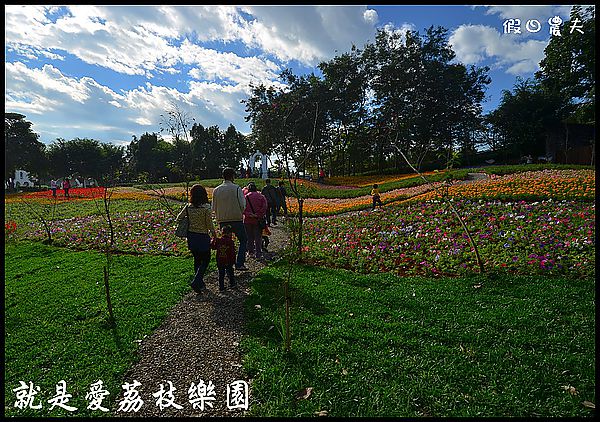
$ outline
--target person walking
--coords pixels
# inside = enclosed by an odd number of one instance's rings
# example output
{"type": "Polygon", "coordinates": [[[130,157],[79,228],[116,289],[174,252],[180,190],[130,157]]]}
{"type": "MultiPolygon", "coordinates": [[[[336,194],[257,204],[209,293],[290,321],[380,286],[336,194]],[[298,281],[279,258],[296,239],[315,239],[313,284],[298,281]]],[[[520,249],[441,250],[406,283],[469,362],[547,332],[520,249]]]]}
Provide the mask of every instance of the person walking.
{"type": "Polygon", "coordinates": [[[235,245],[231,235],[233,231],[231,225],[225,225],[222,229],[222,237],[213,237],[211,244],[211,249],[216,249],[216,258],[219,277],[219,290],[221,291],[225,290],[224,280],[226,272],[228,277],[230,287],[235,287],[236,283],[234,273],[234,264],[236,259],[235,252],[235,245]]]}
{"type": "Polygon", "coordinates": [[[372,209],[374,210],[377,204],[378,205],[383,208],[383,204],[380,198],[380,192],[378,186],[378,184],[374,184],[371,193],[373,202],[372,209]]]}
{"type": "Polygon", "coordinates": [[[276,219],[277,215],[277,210],[279,206],[279,202],[278,193],[275,187],[271,183],[271,179],[265,179],[265,185],[261,192],[267,200],[267,212],[266,217],[267,225],[274,224],[272,225],[277,225],[276,219]]]}
{"type": "Polygon", "coordinates": [[[277,190],[279,202],[279,207],[276,214],[280,215],[280,211],[282,207],[283,209],[284,215],[287,219],[288,215],[287,202],[287,194],[285,186],[285,184],[283,181],[279,181],[278,184],[277,190]]]}
{"type": "Polygon", "coordinates": [[[266,199],[263,194],[259,192],[255,184],[252,181],[248,186],[248,193],[246,196],[246,208],[243,214],[244,216],[244,224],[248,237],[248,244],[247,248],[249,255],[255,254],[254,255],[256,259],[262,259],[262,229],[265,227],[264,220],[268,208],[266,199]]]}
{"type": "Polygon", "coordinates": [[[243,221],[243,215],[246,205],[246,201],[241,189],[238,185],[234,183],[235,170],[229,167],[224,169],[222,173],[224,181],[213,190],[212,210],[218,223],[221,228],[226,225],[230,225],[239,243],[235,268],[240,271],[247,271],[245,265],[245,259],[247,247],[247,236],[243,221]]]}
{"type": "Polygon", "coordinates": [[[325,173],[323,169],[324,168],[320,168],[318,175],[318,183],[324,183],[325,173]]]}
{"type": "Polygon", "coordinates": [[[62,184],[62,185],[64,192],[64,197],[66,198],[70,198],[69,190],[71,186],[70,182],[68,178],[65,178],[62,184]]]}
{"type": "Polygon", "coordinates": [[[194,259],[194,277],[191,284],[193,290],[199,293],[206,287],[204,280],[204,276],[210,262],[211,256],[211,240],[209,233],[214,238],[216,235],[206,189],[201,184],[194,184],[190,190],[189,203],[185,205],[176,218],[176,224],[188,215],[189,223],[188,234],[187,238],[188,248],[192,254],[194,259]]]}
{"type": "Polygon", "coordinates": [[[53,197],[56,198],[57,196],[57,192],[58,184],[56,180],[54,179],[53,178],[50,182],[50,186],[52,193],[53,197]]]}

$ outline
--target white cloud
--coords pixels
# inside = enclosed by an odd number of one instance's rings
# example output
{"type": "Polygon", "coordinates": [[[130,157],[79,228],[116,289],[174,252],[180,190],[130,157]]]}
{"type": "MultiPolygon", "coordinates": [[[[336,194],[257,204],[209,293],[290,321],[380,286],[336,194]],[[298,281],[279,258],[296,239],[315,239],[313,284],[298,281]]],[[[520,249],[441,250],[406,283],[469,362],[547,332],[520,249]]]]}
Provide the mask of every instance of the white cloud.
{"type": "Polygon", "coordinates": [[[141,126],[152,126],[154,123],[148,119],[146,118],[140,117],[134,119],[134,122],[141,126]]]}
{"type": "Polygon", "coordinates": [[[398,27],[394,24],[390,22],[389,22],[383,26],[383,30],[389,33],[391,33],[400,34],[403,40],[405,38],[406,32],[411,31],[416,31],[417,29],[415,25],[411,23],[404,23],[399,27],[398,27]]]}
{"type": "Polygon", "coordinates": [[[184,59],[184,64],[195,64],[199,65],[188,73],[195,79],[216,80],[223,80],[246,86],[251,82],[268,84],[269,82],[278,78],[278,73],[281,69],[280,66],[271,61],[257,57],[241,57],[232,53],[223,53],[208,49],[192,44],[186,40],[181,47],[181,55],[184,59]]]}
{"type": "Polygon", "coordinates": [[[83,103],[90,95],[89,89],[86,85],[83,79],[79,81],[72,78],[65,77],[58,69],[50,65],[44,65],[42,69],[30,69],[24,64],[19,62],[5,64],[6,79],[7,85],[11,87],[9,91],[14,92],[30,90],[35,91],[36,87],[49,96],[64,94],[72,100],[79,103],[83,103]]]}
{"type": "Polygon", "coordinates": [[[76,78],[66,76],[53,66],[45,65],[41,68],[29,68],[23,62],[5,63],[6,82],[5,105],[7,110],[35,116],[35,126],[33,130],[39,133],[43,142],[49,143],[58,138],[72,139],[76,137],[86,137],[108,142],[130,140],[132,135],[140,136],[144,132],[158,132],[161,114],[173,103],[178,104],[205,126],[217,125],[223,130],[233,122],[238,130],[245,133],[249,132],[249,125],[244,122],[244,111],[239,101],[247,97],[244,86],[239,84],[222,85],[208,82],[191,82],[189,94],[173,88],[149,84],[118,93],[88,77],[76,78]]]}
{"type": "Polygon", "coordinates": [[[366,6],[290,6],[286,5],[274,7],[256,6],[241,7],[241,11],[252,16],[253,20],[245,20],[240,22],[239,33],[240,39],[250,47],[259,48],[285,62],[295,59],[306,65],[314,65],[319,61],[333,56],[335,50],[342,51],[349,50],[353,42],[360,48],[374,35],[375,31],[374,13],[368,12],[366,16],[371,19],[365,19],[366,6]]]}
{"type": "MultiPolygon", "coordinates": [[[[349,50],[353,43],[360,48],[374,36],[379,17],[377,12],[364,6],[191,6],[112,6],[74,5],[57,7],[53,6],[7,5],[5,9],[5,51],[10,52],[11,62],[5,62],[5,107],[9,110],[35,116],[35,129],[46,143],[57,137],[68,139],[83,137],[122,142],[145,131],[157,131],[161,113],[173,102],[182,105],[203,125],[217,125],[223,129],[233,122],[242,133],[249,130],[241,100],[247,98],[251,82],[282,87],[277,75],[292,60],[309,67],[333,57],[335,53],[349,50]],[[90,68],[80,62],[97,67],[93,78],[84,73],[90,68]],[[224,45],[226,51],[218,51],[205,42],[224,45]],[[177,81],[169,76],[179,73],[177,81]],[[123,74],[137,77],[123,78],[123,74]]],[[[394,30],[414,29],[408,23],[394,30]]]]}
{"type": "Polygon", "coordinates": [[[379,17],[378,18],[378,14],[375,10],[371,9],[368,9],[364,11],[363,15],[364,21],[371,25],[375,25],[378,21],[379,17]]]}
{"type": "Polygon", "coordinates": [[[523,41],[516,37],[506,36],[495,29],[484,25],[461,25],[449,36],[449,42],[456,54],[457,60],[465,64],[476,64],[488,59],[494,60],[494,66],[505,68],[507,73],[515,75],[526,75],[539,69],[539,62],[544,58],[544,50],[549,41],[531,40],[523,41]]]}
{"type": "Polygon", "coordinates": [[[378,13],[361,6],[253,6],[247,7],[217,6],[103,6],[71,5],[54,22],[46,15],[56,9],[40,6],[7,6],[5,10],[5,43],[8,49],[28,48],[31,54],[56,54],[63,50],[87,63],[101,66],[123,74],[152,76],[155,72],[173,72],[176,65],[187,60],[184,49],[176,48],[182,40],[187,39],[194,43],[209,41],[230,42],[239,41],[249,49],[258,48],[282,61],[296,60],[307,65],[312,65],[321,60],[331,57],[335,50],[344,51],[350,48],[353,41],[364,44],[374,33],[378,13]]]}

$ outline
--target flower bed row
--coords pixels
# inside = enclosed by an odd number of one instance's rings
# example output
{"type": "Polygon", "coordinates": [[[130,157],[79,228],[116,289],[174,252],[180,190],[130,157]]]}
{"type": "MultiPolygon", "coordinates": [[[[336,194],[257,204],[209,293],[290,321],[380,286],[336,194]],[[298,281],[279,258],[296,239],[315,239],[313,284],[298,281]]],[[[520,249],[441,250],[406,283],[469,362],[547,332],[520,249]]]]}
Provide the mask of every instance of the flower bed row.
{"type": "MultiPolygon", "coordinates": [[[[115,250],[120,252],[162,254],[178,254],[187,251],[186,239],[177,238],[174,234],[174,217],[164,210],[156,210],[154,211],[144,211],[120,213],[114,214],[111,218],[113,224],[115,240],[115,250]]],[[[75,249],[96,249],[101,250],[106,247],[109,237],[109,231],[107,223],[101,216],[92,215],[58,220],[51,223],[51,232],[54,245],[69,247],[75,249]]],[[[31,222],[24,238],[35,240],[42,240],[47,237],[44,229],[39,222],[31,222]]]]}
{"type": "MultiPolygon", "coordinates": [[[[350,269],[366,273],[391,272],[402,275],[456,275],[479,271],[475,256],[467,237],[454,214],[439,201],[432,201],[401,206],[393,206],[374,213],[351,213],[341,217],[328,217],[309,220],[305,223],[305,256],[315,264],[350,269]]],[[[455,204],[473,235],[486,268],[525,274],[561,274],[571,276],[592,276],[595,271],[595,205],[590,203],[563,201],[524,202],[474,201],[466,200],[455,204]]]]}
{"type": "MultiPolygon", "coordinates": [[[[509,200],[542,200],[546,199],[569,200],[578,200],[593,201],[595,197],[595,170],[542,170],[538,171],[518,173],[501,176],[491,175],[490,179],[467,184],[462,184],[448,187],[448,195],[455,198],[462,198],[490,200],[494,199],[509,200]]],[[[435,192],[431,192],[418,198],[418,200],[427,200],[439,198],[439,194],[435,192]]]]}
{"type": "MultiPolygon", "coordinates": [[[[309,198],[304,200],[303,207],[303,214],[310,217],[331,215],[368,208],[372,206],[372,198],[369,194],[355,198],[333,199],[321,199],[309,198]]],[[[420,185],[412,187],[393,190],[381,195],[382,203],[388,203],[405,199],[420,195],[433,189],[431,185],[420,185]]],[[[298,204],[295,198],[289,198],[288,203],[288,208],[291,213],[296,213],[298,210],[298,204]]],[[[434,186],[439,186],[439,183],[435,183],[434,186]]]]}
{"type": "MultiPolygon", "coordinates": [[[[51,190],[25,193],[11,194],[5,196],[5,203],[17,202],[22,200],[35,203],[51,203],[54,201],[61,202],[83,200],[100,200],[104,197],[105,187],[94,187],[92,188],[73,188],[69,190],[69,197],[64,197],[64,190],[57,190],[57,194],[56,199],[53,195],[51,190]]],[[[148,193],[129,188],[109,188],[107,194],[112,199],[122,199],[147,200],[153,198],[148,193]]]]}

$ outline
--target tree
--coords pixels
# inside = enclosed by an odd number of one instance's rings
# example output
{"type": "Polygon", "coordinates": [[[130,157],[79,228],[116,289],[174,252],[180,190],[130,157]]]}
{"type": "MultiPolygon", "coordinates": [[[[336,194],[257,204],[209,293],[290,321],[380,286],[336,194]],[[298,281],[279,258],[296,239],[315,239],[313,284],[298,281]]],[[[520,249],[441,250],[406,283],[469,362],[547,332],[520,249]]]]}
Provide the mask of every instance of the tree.
{"type": "Polygon", "coordinates": [[[194,124],[191,129],[191,149],[194,160],[194,167],[201,178],[219,178],[223,167],[225,155],[223,148],[223,135],[216,125],[206,128],[200,124],[194,124]]]}
{"type": "Polygon", "coordinates": [[[328,150],[330,172],[342,174],[349,173],[351,160],[356,162],[358,157],[365,156],[362,152],[348,160],[351,145],[360,147],[364,142],[352,142],[358,139],[365,140],[357,136],[367,117],[367,76],[362,51],[353,46],[350,52],[337,56],[328,62],[321,62],[318,67],[322,71],[327,88],[332,92],[331,106],[328,112],[328,126],[329,137],[324,140],[328,150]]]}
{"type": "Polygon", "coordinates": [[[101,152],[100,155],[101,156],[100,169],[98,176],[98,180],[101,185],[105,185],[110,181],[114,182],[120,180],[124,171],[125,161],[124,157],[125,153],[125,149],[123,146],[119,146],[108,143],[100,143],[101,152]]]}
{"type": "Polygon", "coordinates": [[[481,102],[484,97],[485,87],[491,81],[487,74],[488,68],[466,67],[459,63],[451,63],[455,56],[447,41],[447,30],[441,27],[429,27],[423,37],[417,31],[408,31],[404,34],[379,30],[375,43],[365,46],[365,57],[373,96],[371,118],[371,132],[374,138],[377,168],[382,171],[385,156],[395,152],[391,145],[398,145],[418,167],[429,151],[448,157],[459,145],[468,143],[468,134],[480,124],[481,102]]]}
{"type": "Polygon", "coordinates": [[[270,149],[263,152],[277,154],[285,166],[292,192],[298,202],[298,223],[296,247],[300,259],[302,252],[303,193],[297,184],[300,173],[305,174],[308,167],[318,165],[317,153],[322,150],[327,124],[328,112],[332,105],[332,92],[324,82],[313,74],[299,77],[287,70],[280,75],[288,84],[287,90],[266,89],[263,85],[253,88],[253,95],[246,102],[247,119],[253,119],[252,132],[259,145],[268,145],[270,149]]]}
{"type": "Polygon", "coordinates": [[[542,89],[538,81],[530,79],[524,80],[519,77],[512,91],[503,90],[503,96],[497,109],[490,113],[488,120],[493,122],[495,130],[501,134],[500,147],[504,152],[506,159],[517,159],[525,155],[537,156],[545,154],[546,130],[560,128],[560,113],[562,101],[560,97],[542,89]]]}
{"type": "Polygon", "coordinates": [[[97,180],[102,184],[108,180],[112,180],[123,170],[124,162],[124,148],[120,146],[100,142],[96,140],[84,138],[76,138],[69,141],[59,138],[48,147],[49,166],[52,173],[56,175],[89,177],[97,180]]]}
{"type": "Polygon", "coordinates": [[[134,175],[139,178],[144,179],[143,182],[157,182],[166,178],[170,173],[167,164],[171,158],[171,153],[173,149],[173,145],[159,137],[156,133],[145,133],[138,139],[134,134],[132,142],[127,146],[127,155],[128,163],[134,175]]]}
{"type": "Polygon", "coordinates": [[[283,128],[282,126],[284,118],[283,102],[281,101],[284,97],[284,91],[271,86],[267,88],[264,84],[256,85],[250,84],[251,94],[249,98],[240,102],[246,105],[245,111],[248,113],[244,120],[252,122],[252,136],[256,148],[266,153],[273,152],[275,146],[280,138],[283,134],[283,128]]]}
{"type": "Polygon", "coordinates": [[[222,137],[224,157],[222,164],[223,167],[229,167],[237,169],[241,162],[249,156],[251,152],[250,144],[248,139],[236,129],[234,125],[230,124],[222,137]]]}
{"type": "Polygon", "coordinates": [[[570,20],[563,23],[560,28],[561,36],[553,36],[545,50],[545,57],[540,63],[540,70],[535,75],[544,90],[561,98],[563,102],[560,114],[571,121],[578,123],[595,123],[595,6],[584,7],[574,6],[571,11],[570,20]]]}
{"type": "Polygon", "coordinates": [[[46,174],[48,167],[48,162],[45,153],[45,145],[39,141],[39,135],[35,133],[31,130],[32,123],[25,120],[25,116],[17,113],[5,113],[5,181],[14,176],[15,170],[20,169],[26,170],[31,174],[39,177],[46,174]]]}
{"type": "Polygon", "coordinates": [[[193,162],[191,152],[190,139],[189,134],[192,123],[196,120],[191,117],[176,104],[172,102],[171,108],[166,111],[166,115],[161,114],[160,133],[166,132],[170,134],[172,138],[173,147],[171,151],[172,158],[168,165],[172,172],[176,174],[185,181],[186,187],[186,197],[189,190],[189,184],[192,177],[193,162]]]}

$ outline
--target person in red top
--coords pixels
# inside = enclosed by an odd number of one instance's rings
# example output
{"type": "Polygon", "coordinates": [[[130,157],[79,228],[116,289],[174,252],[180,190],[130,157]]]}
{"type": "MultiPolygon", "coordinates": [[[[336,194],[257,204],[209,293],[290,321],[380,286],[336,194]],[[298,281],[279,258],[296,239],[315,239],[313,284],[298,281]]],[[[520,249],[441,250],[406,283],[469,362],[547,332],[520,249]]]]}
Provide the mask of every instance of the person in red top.
{"type": "Polygon", "coordinates": [[[236,283],[234,276],[234,264],[236,260],[236,251],[233,239],[232,238],[233,228],[229,225],[225,225],[222,229],[222,236],[213,238],[211,244],[211,249],[216,249],[216,259],[219,276],[219,290],[221,291],[225,290],[224,281],[225,273],[227,272],[230,287],[234,287],[236,283]]]}
{"type": "Polygon", "coordinates": [[[71,185],[69,179],[67,178],[65,178],[62,185],[63,185],[64,195],[65,198],[68,197],[70,198],[69,190],[71,185]]]}

